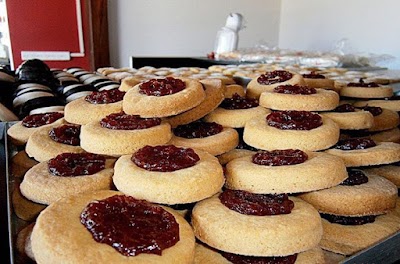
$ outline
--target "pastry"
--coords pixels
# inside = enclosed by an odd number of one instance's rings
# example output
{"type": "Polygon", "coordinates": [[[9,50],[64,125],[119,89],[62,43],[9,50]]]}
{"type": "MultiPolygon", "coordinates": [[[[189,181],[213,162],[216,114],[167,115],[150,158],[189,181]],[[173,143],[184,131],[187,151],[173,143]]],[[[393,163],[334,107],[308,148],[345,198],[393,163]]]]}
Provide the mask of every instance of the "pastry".
{"type": "Polygon", "coordinates": [[[94,121],[82,126],[80,135],[81,143],[81,147],[88,152],[113,156],[118,156],[130,154],[147,145],[153,145],[165,144],[171,139],[172,135],[171,127],[169,123],[159,118],[142,118],[136,115],[129,115],[122,112],[116,113],[107,116],[100,121],[94,121]]]}
{"type": "Polygon", "coordinates": [[[189,224],[177,213],[171,209],[151,204],[143,200],[139,200],[115,191],[100,191],[62,199],[51,205],[39,215],[32,232],[31,239],[32,248],[35,258],[38,263],[48,262],[53,263],[88,263],[92,262],[101,263],[193,263],[195,242],[193,232],[189,224]],[[103,233],[104,229],[107,233],[103,241],[99,233],[103,233]],[[115,209],[110,212],[107,207],[115,209]]]}
{"type": "Polygon", "coordinates": [[[253,155],[235,159],[226,164],[226,187],[230,189],[235,189],[248,191],[254,193],[294,193],[305,192],[332,187],[338,184],[347,178],[346,168],[343,161],[338,157],[320,152],[304,152],[300,150],[274,150],[272,151],[261,151],[253,155]]]}
{"type": "Polygon", "coordinates": [[[106,157],[100,155],[85,153],[63,153],[48,161],[41,162],[30,169],[26,174],[20,186],[21,193],[28,199],[37,203],[46,204],[50,204],[61,198],[97,190],[106,190],[111,188],[113,172],[114,159],[106,159],[106,157]]]}
{"type": "Polygon", "coordinates": [[[327,78],[322,74],[318,73],[314,71],[310,71],[312,72],[302,74],[302,76],[306,85],[313,88],[320,88],[324,89],[335,90],[334,80],[327,78]]]}
{"type": "Polygon", "coordinates": [[[281,70],[275,70],[273,71],[269,71],[254,78],[248,83],[246,91],[246,96],[252,98],[258,99],[263,91],[272,91],[276,87],[282,85],[305,85],[305,82],[303,78],[300,74],[291,71],[281,70]]]}
{"type": "Polygon", "coordinates": [[[330,119],[311,112],[303,111],[277,111],[265,116],[259,116],[247,122],[244,128],[243,140],[249,145],[256,148],[265,150],[286,149],[298,149],[312,151],[316,151],[326,149],[336,144],[339,138],[339,128],[337,124],[330,119]]]}
{"type": "Polygon", "coordinates": [[[374,82],[364,82],[363,79],[359,79],[361,80],[357,83],[352,82],[341,88],[340,93],[341,96],[349,97],[354,98],[385,98],[393,96],[393,88],[388,86],[383,86],[378,84],[374,82]]]}
{"type": "Polygon", "coordinates": [[[326,111],[334,109],[339,105],[339,95],[333,91],[322,89],[317,89],[305,86],[293,85],[281,85],[276,87],[271,91],[262,92],[259,99],[260,106],[274,110],[287,110],[310,111],[326,111]]]}
{"type": "Polygon", "coordinates": [[[330,112],[321,112],[320,115],[327,117],[334,121],[338,125],[341,130],[358,130],[371,128],[374,124],[374,117],[369,111],[365,111],[360,109],[357,109],[353,106],[349,104],[342,104],[336,107],[334,111],[330,112]]]}
{"type": "Polygon", "coordinates": [[[123,110],[128,114],[135,115],[139,115],[142,117],[164,117],[176,115],[191,109],[201,103],[206,97],[205,91],[199,81],[192,79],[177,79],[170,77],[163,79],[152,79],[135,86],[126,93],[123,100],[123,110]]]}
{"type": "Polygon", "coordinates": [[[119,88],[118,89],[122,91],[127,92],[127,91],[143,81],[144,81],[144,79],[137,76],[131,76],[133,77],[124,78],[121,82],[121,84],[119,88]]]}
{"type": "Polygon", "coordinates": [[[364,171],[369,174],[375,174],[384,177],[389,180],[393,183],[400,189],[400,162],[396,162],[398,163],[394,163],[385,165],[371,167],[363,168],[364,171]]]}
{"type": "Polygon", "coordinates": [[[395,96],[390,98],[382,100],[360,100],[353,103],[354,106],[357,107],[363,107],[368,106],[375,107],[379,107],[387,109],[398,112],[400,112],[400,101],[398,96],[395,96]]]}
{"type": "Polygon", "coordinates": [[[376,142],[389,142],[400,143],[400,130],[397,126],[395,128],[387,130],[381,131],[371,132],[367,130],[342,130],[341,133],[340,138],[343,139],[353,138],[364,137],[368,137],[370,138],[376,142]]]}
{"type": "Polygon", "coordinates": [[[229,84],[231,85],[226,85],[225,92],[225,98],[233,98],[231,97],[235,94],[237,94],[241,97],[245,97],[246,93],[246,92],[245,88],[241,85],[237,84],[229,84]]]}
{"type": "Polygon", "coordinates": [[[132,155],[125,155],[119,158],[116,163],[113,181],[117,189],[122,192],[140,199],[145,199],[152,202],[164,204],[179,204],[196,202],[211,196],[220,191],[224,183],[224,179],[222,167],[219,163],[217,158],[204,151],[178,147],[171,145],[162,145],[153,147],[147,146],[138,150],[132,155]]]}
{"type": "Polygon", "coordinates": [[[373,132],[378,131],[382,131],[392,129],[396,127],[400,124],[400,121],[398,113],[392,110],[387,109],[378,107],[373,107],[368,106],[361,108],[372,113],[374,117],[374,125],[370,128],[367,130],[373,132]]]}

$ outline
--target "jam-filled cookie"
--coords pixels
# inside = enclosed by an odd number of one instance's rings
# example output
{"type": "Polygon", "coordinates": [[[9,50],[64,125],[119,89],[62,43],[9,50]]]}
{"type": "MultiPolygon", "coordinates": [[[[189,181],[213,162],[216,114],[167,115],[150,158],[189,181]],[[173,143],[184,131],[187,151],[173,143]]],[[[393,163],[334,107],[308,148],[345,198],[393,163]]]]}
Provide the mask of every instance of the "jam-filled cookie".
{"type": "Polygon", "coordinates": [[[383,86],[378,84],[374,82],[365,82],[361,78],[359,82],[352,82],[341,88],[340,93],[341,96],[355,98],[383,98],[392,97],[393,95],[393,88],[388,86],[383,86]]]}
{"type": "Polygon", "coordinates": [[[81,126],[79,125],[65,124],[60,126],[54,127],[47,127],[39,130],[33,133],[29,138],[27,142],[25,150],[29,157],[34,158],[35,160],[40,162],[49,160],[49,159],[53,158],[59,154],[67,152],[78,153],[85,152],[85,150],[80,147],[80,134],[81,126]]]}
{"type": "Polygon", "coordinates": [[[253,155],[232,160],[226,166],[226,184],[227,188],[232,189],[245,190],[254,193],[292,193],[305,192],[327,188],[334,186],[338,184],[347,178],[346,168],[343,161],[338,157],[319,152],[304,152],[300,150],[290,149],[284,150],[260,151],[253,155]]]}
{"type": "Polygon", "coordinates": [[[172,209],[152,204],[144,200],[140,200],[115,191],[100,191],[93,193],[88,193],[59,200],[45,209],[38,217],[32,232],[31,239],[33,253],[38,263],[50,262],[55,263],[87,263],[91,262],[102,263],[140,263],[144,264],[151,263],[193,263],[195,242],[192,229],[186,220],[172,209]]]}
{"type": "Polygon", "coordinates": [[[281,85],[276,87],[271,91],[262,92],[259,99],[259,104],[264,107],[274,110],[287,110],[310,111],[326,111],[334,109],[339,105],[339,95],[335,92],[330,90],[311,88],[313,87],[294,85],[281,85]]]}
{"type": "Polygon", "coordinates": [[[239,128],[243,128],[247,121],[258,116],[263,116],[271,112],[271,111],[263,107],[259,106],[259,103],[257,99],[242,97],[238,94],[234,94],[231,98],[225,98],[219,106],[219,107],[204,117],[204,120],[208,122],[215,122],[225,127],[239,128]]]}
{"type": "Polygon", "coordinates": [[[192,225],[197,239],[206,244],[221,251],[242,255],[261,256],[288,256],[314,248],[318,245],[322,235],[321,220],[317,210],[307,203],[298,198],[292,197],[288,198],[286,194],[273,195],[261,194],[253,194],[243,191],[227,190],[197,203],[192,211],[192,225]]]}
{"type": "Polygon", "coordinates": [[[233,128],[225,127],[214,122],[208,122],[198,121],[186,125],[182,125],[177,127],[173,129],[173,135],[171,139],[168,143],[169,144],[197,149],[205,151],[215,156],[220,155],[229,151],[237,147],[239,140],[239,135],[237,131],[233,128]]]}
{"type": "Polygon", "coordinates": [[[387,109],[398,112],[400,112],[400,100],[399,96],[392,96],[394,97],[386,98],[383,100],[367,100],[357,101],[352,104],[356,107],[363,107],[368,106],[375,107],[379,107],[387,109]]]}
{"type": "Polygon", "coordinates": [[[369,111],[365,111],[361,109],[356,109],[353,105],[345,103],[347,104],[342,104],[337,107],[331,112],[325,112],[319,113],[323,116],[325,116],[333,120],[338,125],[341,130],[358,130],[371,128],[374,124],[374,116],[369,111]]]}
{"type": "Polygon", "coordinates": [[[276,70],[272,71],[269,71],[254,78],[248,83],[246,91],[246,96],[252,98],[258,99],[263,91],[272,91],[276,87],[282,85],[305,85],[304,78],[299,74],[291,71],[281,70],[276,70]]]}
{"type": "Polygon", "coordinates": [[[400,144],[391,142],[376,142],[370,138],[352,138],[341,140],[334,146],[330,149],[324,151],[327,153],[338,156],[344,160],[346,167],[350,167],[369,166],[374,165],[387,164],[396,162],[400,161],[400,144]]]}
{"type": "Polygon", "coordinates": [[[361,109],[371,112],[371,113],[374,117],[374,123],[372,127],[367,130],[373,132],[378,131],[383,131],[395,128],[400,124],[400,119],[398,113],[392,110],[387,109],[378,107],[366,106],[361,109]]]}
{"type": "Polygon", "coordinates": [[[111,188],[113,171],[114,159],[108,159],[104,156],[88,153],[62,153],[54,158],[40,163],[31,168],[26,174],[20,186],[21,193],[27,198],[32,201],[43,204],[50,204],[61,198],[86,192],[98,190],[106,190],[111,188]]]}
{"type": "Polygon", "coordinates": [[[302,76],[306,85],[313,88],[319,88],[331,90],[335,90],[335,84],[333,79],[326,78],[324,75],[314,71],[310,71],[312,72],[302,74],[302,76]]]}
{"type": "Polygon", "coordinates": [[[126,93],[123,100],[123,109],[127,114],[138,115],[145,117],[164,117],[176,115],[191,109],[201,103],[206,97],[203,87],[199,81],[192,79],[181,79],[170,77],[163,79],[152,79],[135,86],[126,93]]]}
{"type": "Polygon", "coordinates": [[[377,166],[364,168],[363,170],[367,173],[371,174],[375,174],[384,177],[389,180],[393,183],[400,189],[400,162],[390,164],[377,166]]]}
{"type": "Polygon", "coordinates": [[[315,151],[326,149],[336,144],[339,138],[339,128],[337,124],[329,118],[307,111],[277,111],[267,115],[257,117],[250,120],[245,124],[243,137],[244,141],[249,145],[256,148],[264,150],[287,149],[297,149],[315,151]]]}
{"type": "Polygon", "coordinates": [[[235,94],[238,94],[239,96],[244,97],[246,96],[246,92],[245,88],[241,85],[237,84],[229,84],[231,85],[226,85],[225,90],[225,98],[233,98],[231,97],[235,94]]]}
{"type": "Polygon", "coordinates": [[[155,147],[146,146],[138,150],[132,155],[125,155],[119,158],[115,164],[113,182],[118,190],[135,197],[157,203],[166,204],[179,204],[196,202],[211,196],[220,191],[224,183],[223,170],[216,157],[204,151],[170,145],[160,145],[155,147]]]}
{"type": "Polygon", "coordinates": [[[131,154],[140,148],[149,145],[156,145],[168,143],[172,136],[171,127],[169,123],[159,118],[142,118],[136,115],[129,115],[123,112],[111,114],[98,121],[95,121],[82,126],[80,135],[81,143],[81,147],[85,150],[92,153],[116,156],[131,154]]]}
{"type": "Polygon", "coordinates": [[[204,100],[197,106],[191,109],[180,114],[168,117],[168,121],[172,127],[176,127],[179,125],[185,125],[200,119],[216,109],[220,104],[224,98],[224,86],[220,80],[216,79],[208,79],[206,80],[200,80],[200,82],[203,86],[205,91],[206,96],[204,100]]]}
{"type": "Polygon", "coordinates": [[[376,142],[389,142],[400,143],[400,129],[397,127],[391,129],[382,131],[371,132],[367,130],[342,130],[341,133],[340,138],[343,139],[351,138],[368,137],[375,141],[376,142]]]}
{"type": "Polygon", "coordinates": [[[62,124],[66,123],[64,119],[64,114],[57,112],[50,112],[52,113],[35,114],[26,116],[22,120],[15,123],[7,130],[7,134],[13,144],[18,145],[23,145],[27,143],[28,139],[33,133],[41,128],[58,126],[62,124]]]}
{"type": "Polygon", "coordinates": [[[93,121],[98,121],[110,114],[120,112],[122,111],[122,102],[125,92],[119,91],[117,88],[112,90],[107,90],[99,92],[95,91],[88,95],[75,100],[67,104],[64,112],[65,116],[65,120],[70,123],[82,125],[86,124],[93,121]]]}
{"type": "Polygon", "coordinates": [[[123,79],[119,88],[118,89],[125,92],[129,90],[135,86],[135,85],[139,84],[144,81],[144,78],[140,78],[139,76],[131,76],[133,77],[128,77],[123,79]]]}

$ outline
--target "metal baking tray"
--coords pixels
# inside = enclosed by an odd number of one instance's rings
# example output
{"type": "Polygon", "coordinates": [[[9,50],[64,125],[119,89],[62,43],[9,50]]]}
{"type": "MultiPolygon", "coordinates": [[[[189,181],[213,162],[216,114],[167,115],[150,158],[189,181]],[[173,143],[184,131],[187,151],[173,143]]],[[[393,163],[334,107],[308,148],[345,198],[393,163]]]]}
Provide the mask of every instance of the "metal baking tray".
{"type": "MultiPolygon", "coordinates": [[[[4,260],[8,259],[10,264],[19,264],[26,263],[26,259],[21,259],[16,248],[16,240],[19,230],[31,223],[18,218],[13,211],[12,198],[12,193],[18,184],[18,180],[14,178],[10,171],[10,165],[12,156],[17,153],[18,149],[7,140],[7,129],[16,122],[0,122],[0,169],[3,176],[0,183],[0,199],[1,203],[0,218],[1,241],[8,241],[8,243],[1,243],[3,248],[2,252],[6,252],[4,260]]],[[[345,257],[332,253],[333,255],[337,255],[337,259],[342,259],[338,263],[344,264],[357,263],[383,263],[388,264],[400,261],[400,231],[395,234],[374,245],[351,256],[345,257]]]]}

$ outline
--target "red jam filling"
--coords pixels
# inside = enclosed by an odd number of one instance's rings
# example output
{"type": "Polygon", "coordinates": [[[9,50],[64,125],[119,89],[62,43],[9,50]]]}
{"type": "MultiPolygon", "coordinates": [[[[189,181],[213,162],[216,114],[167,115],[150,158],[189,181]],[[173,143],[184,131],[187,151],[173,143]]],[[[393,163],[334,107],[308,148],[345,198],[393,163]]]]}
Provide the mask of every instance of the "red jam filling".
{"type": "Polygon", "coordinates": [[[220,107],[226,109],[230,110],[241,109],[247,109],[256,107],[260,104],[259,103],[257,99],[242,97],[238,94],[237,93],[233,94],[232,98],[225,98],[220,105],[220,107]]]}
{"type": "Polygon", "coordinates": [[[204,122],[200,121],[198,122],[193,122],[189,124],[177,126],[173,131],[176,136],[185,138],[189,139],[198,138],[203,138],[218,134],[218,133],[222,132],[223,128],[223,126],[214,122],[204,122]]]}
{"type": "Polygon", "coordinates": [[[239,190],[233,190],[227,189],[218,196],[222,204],[223,204],[228,208],[237,212],[241,214],[262,216],[269,215],[289,214],[294,207],[294,203],[289,199],[287,194],[257,194],[239,190]]]}
{"type": "Polygon", "coordinates": [[[193,149],[189,148],[185,148],[177,147],[173,145],[161,145],[159,146],[146,146],[140,149],[132,155],[131,160],[139,167],[149,171],[170,172],[194,166],[200,159],[193,149]]]}
{"type": "Polygon", "coordinates": [[[121,113],[116,113],[108,115],[100,121],[100,125],[105,128],[117,130],[133,130],[144,129],[156,126],[161,124],[161,118],[142,118],[137,115],[128,115],[123,112],[119,112],[121,113]]]}
{"type": "Polygon", "coordinates": [[[257,82],[260,84],[265,85],[269,85],[277,83],[284,82],[291,79],[293,76],[293,74],[287,71],[283,70],[277,70],[275,71],[271,71],[261,75],[257,78],[257,82]]]}
{"type": "Polygon", "coordinates": [[[342,225],[361,225],[369,223],[373,223],[375,221],[376,215],[359,216],[355,217],[345,216],[336,215],[320,213],[321,217],[332,223],[334,223],[342,225]]]}
{"type": "Polygon", "coordinates": [[[139,92],[143,94],[145,94],[149,96],[163,96],[173,94],[178,92],[181,91],[186,88],[186,86],[185,82],[179,79],[176,79],[172,77],[167,77],[164,79],[152,79],[143,83],[139,85],[139,92]]]}
{"type": "Polygon", "coordinates": [[[352,138],[348,139],[340,140],[339,141],[333,148],[343,150],[352,150],[365,149],[370,148],[376,146],[376,144],[372,139],[368,138],[352,138]]]}
{"type": "Polygon", "coordinates": [[[341,185],[352,186],[356,185],[360,185],[368,182],[368,178],[361,170],[351,169],[347,169],[348,174],[348,178],[341,183],[339,184],[341,185]]]}
{"type": "Polygon", "coordinates": [[[365,111],[369,111],[373,116],[377,116],[381,114],[383,111],[381,107],[374,107],[370,106],[367,106],[359,108],[365,111]]]}
{"type": "Polygon", "coordinates": [[[266,116],[267,124],[276,128],[284,130],[310,130],[318,127],[322,125],[322,119],[320,115],[307,111],[296,111],[293,110],[289,111],[279,111],[271,113],[266,116]]]}
{"type": "Polygon", "coordinates": [[[179,225],[176,221],[173,215],[165,210],[160,206],[152,204],[144,200],[139,200],[129,196],[121,195],[115,195],[101,200],[97,200],[90,203],[85,207],[80,216],[80,221],[92,235],[93,239],[97,242],[106,244],[112,247],[124,256],[136,256],[142,253],[161,255],[163,250],[173,246],[179,241],[179,225]]]}
{"type": "Polygon", "coordinates": [[[297,258],[297,254],[289,255],[290,256],[272,257],[263,257],[249,256],[241,255],[225,252],[220,251],[220,254],[226,259],[230,262],[234,264],[294,264],[297,258]]]}
{"type": "Polygon", "coordinates": [[[303,76],[302,74],[303,78],[312,79],[325,79],[326,77],[324,75],[316,73],[315,71],[311,71],[311,72],[307,74],[303,74],[303,76]]]}
{"type": "Polygon", "coordinates": [[[51,112],[49,113],[37,114],[29,115],[23,118],[22,123],[23,126],[29,128],[38,127],[49,124],[53,123],[64,116],[64,114],[63,113],[55,112],[51,112]]]}
{"type": "Polygon", "coordinates": [[[274,88],[274,92],[278,93],[289,94],[300,94],[305,95],[316,94],[316,89],[311,87],[296,85],[281,85],[274,88]]]}
{"type": "Polygon", "coordinates": [[[63,153],[58,155],[54,158],[48,161],[48,169],[51,174],[55,176],[66,176],[64,177],[72,176],[91,175],[96,173],[104,169],[106,160],[104,156],[90,153],[63,153]]]}
{"type": "Polygon", "coordinates": [[[80,132],[81,126],[79,125],[71,125],[67,124],[51,129],[49,133],[50,138],[59,143],[61,143],[74,146],[78,146],[80,143],[80,132]]]}
{"type": "Polygon", "coordinates": [[[96,91],[95,91],[85,97],[85,101],[86,101],[92,104],[105,104],[114,103],[120,101],[122,101],[125,94],[126,93],[117,89],[110,89],[112,90],[96,91]]]}
{"type": "Polygon", "coordinates": [[[379,87],[379,85],[377,83],[373,82],[368,82],[370,83],[364,82],[364,81],[361,77],[358,83],[352,82],[347,84],[348,87],[363,87],[368,88],[379,87]]]}
{"type": "Polygon", "coordinates": [[[304,152],[300,150],[296,149],[288,149],[284,150],[261,151],[252,156],[252,162],[259,165],[274,166],[292,165],[299,164],[304,162],[308,159],[308,155],[304,152]]]}
{"type": "Polygon", "coordinates": [[[344,104],[340,105],[334,109],[334,112],[355,112],[355,107],[353,105],[349,104],[344,104]]]}

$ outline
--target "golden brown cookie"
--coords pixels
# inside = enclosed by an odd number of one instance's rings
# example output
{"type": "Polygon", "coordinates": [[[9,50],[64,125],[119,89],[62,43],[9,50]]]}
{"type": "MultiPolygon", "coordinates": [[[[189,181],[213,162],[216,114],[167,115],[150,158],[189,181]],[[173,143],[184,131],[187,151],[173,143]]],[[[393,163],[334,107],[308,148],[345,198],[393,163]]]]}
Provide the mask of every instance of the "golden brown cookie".
{"type": "MultiPolygon", "coordinates": [[[[194,264],[211,264],[209,263],[218,264],[233,264],[230,261],[221,255],[221,253],[214,249],[210,247],[200,243],[196,243],[194,264]]],[[[298,253],[296,259],[295,263],[298,264],[313,264],[311,263],[318,264],[325,263],[323,250],[319,246],[314,248],[303,252],[298,253]]]]}
{"type": "Polygon", "coordinates": [[[382,113],[378,115],[374,116],[374,125],[370,128],[367,130],[372,132],[377,131],[382,131],[391,129],[397,127],[400,123],[400,121],[398,113],[392,110],[382,108],[382,113]]]}
{"type": "Polygon", "coordinates": [[[269,125],[266,120],[266,116],[264,115],[252,119],[247,122],[244,129],[243,140],[249,145],[258,149],[268,150],[281,149],[297,149],[315,151],[326,149],[337,143],[339,136],[339,128],[337,124],[329,118],[322,116],[322,125],[316,128],[309,130],[282,130],[269,125]]]}
{"type": "Polygon", "coordinates": [[[225,89],[225,98],[231,98],[233,94],[237,94],[241,96],[241,97],[245,97],[246,93],[246,92],[245,88],[241,85],[237,84],[229,84],[231,85],[227,85],[225,89]]]}
{"type": "Polygon", "coordinates": [[[327,153],[338,156],[344,160],[346,167],[352,167],[367,166],[385,164],[393,163],[399,161],[400,161],[400,144],[391,142],[377,142],[376,146],[364,149],[345,150],[337,149],[329,149],[324,151],[327,153]]]}
{"type": "Polygon", "coordinates": [[[48,162],[47,161],[39,163],[33,167],[26,173],[24,178],[20,185],[20,189],[23,196],[32,201],[42,204],[50,204],[61,198],[94,191],[97,190],[107,190],[111,188],[112,178],[114,172],[113,167],[115,159],[107,159],[106,162],[105,168],[91,175],[65,176],[57,176],[49,172],[48,162]]]}
{"type": "Polygon", "coordinates": [[[311,204],[320,212],[329,214],[351,216],[378,215],[386,213],[395,207],[397,198],[397,187],[391,182],[383,177],[371,174],[367,174],[368,182],[358,185],[349,186],[347,185],[340,185],[330,188],[322,190],[305,193],[300,195],[299,197],[311,204]]]}
{"type": "Polygon", "coordinates": [[[322,79],[308,78],[303,76],[304,81],[307,86],[314,88],[318,88],[331,90],[335,90],[334,80],[328,78],[322,79]]]}
{"type": "Polygon", "coordinates": [[[370,87],[353,87],[345,86],[341,88],[340,93],[341,96],[349,97],[354,98],[385,98],[393,96],[393,88],[388,86],[370,87]]]}
{"type": "Polygon", "coordinates": [[[317,246],[321,238],[322,234],[321,220],[317,211],[309,204],[298,198],[289,197],[294,203],[294,207],[290,214],[284,214],[269,216],[265,216],[247,215],[236,212],[223,205],[217,195],[196,203],[192,213],[192,224],[196,237],[204,243],[209,245],[214,248],[227,252],[244,255],[263,256],[284,256],[308,250],[317,246]]]}
{"type": "Polygon", "coordinates": [[[383,131],[375,132],[370,134],[371,139],[372,139],[377,142],[389,142],[400,143],[400,129],[397,127],[395,127],[395,128],[383,131]]]}
{"type": "Polygon", "coordinates": [[[189,110],[199,105],[206,97],[206,95],[202,85],[198,80],[190,79],[182,79],[186,85],[186,88],[178,92],[169,95],[159,96],[151,96],[141,93],[139,87],[141,84],[136,85],[125,94],[123,101],[123,109],[127,114],[138,115],[142,117],[165,117],[179,114],[189,110]]]}
{"type": "Polygon", "coordinates": [[[370,167],[364,168],[363,171],[370,174],[375,174],[384,177],[389,180],[393,183],[399,188],[400,188],[400,166],[396,164],[380,165],[382,166],[370,167]]]}
{"type": "Polygon", "coordinates": [[[121,254],[115,249],[107,244],[96,242],[92,235],[80,221],[80,216],[83,209],[91,202],[97,200],[101,200],[116,195],[122,195],[122,193],[114,191],[101,191],[93,193],[89,193],[62,199],[53,204],[40,214],[33,229],[31,239],[33,252],[38,263],[43,263],[47,262],[54,263],[88,263],[92,262],[99,263],[140,263],[144,264],[151,263],[192,263],[194,256],[194,252],[195,242],[193,232],[186,220],[172,209],[164,207],[165,210],[172,214],[179,226],[179,241],[174,245],[163,250],[161,255],[144,253],[128,257],[121,254]]]}
{"type": "Polygon", "coordinates": [[[275,73],[279,74],[283,72],[284,76],[287,73],[291,74],[291,76],[288,80],[282,81],[280,81],[280,79],[275,77],[270,79],[273,80],[271,84],[263,84],[258,82],[258,80],[261,76],[256,77],[254,78],[248,83],[246,91],[246,96],[251,98],[255,98],[258,99],[263,91],[271,91],[276,87],[282,85],[294,85],[296,84],[301,85],[305,85],[305,83],[304,78],[300,74],[290,71],[272,71],[274,72],[267,72],[263,75],[267,75],[270,74],[271,76],[276,75],[275,73]]]}
{"type": "Polygon", "coordinates": [[[30,159],[24,149],[16,153],[11,159],[11,174],[15,177],[19,178],[23,177],[27,170],[28,170],[39,162],[31,158],[30,159]]]}
{"type": "Polygon", "coordinates": [[[327,155],[321,152],[307,152],[308,159],[304,162],[299,164],[276,166],[260,165],[252,162],[252,156],[248,156],[232,160],[226,166],[226,187],[230,189],[244,190],[250,192],[263,194],[270,193],[274,194],[279,193],[292,193],[305,192],[327,188],[337,185],[347,178],[346,168],[343,161],[339,158],[332,155],[327,155]]]}
{"type": "Polygon", "coordinates": [[[370,112],[356,109],[355,112],[324,112],[320,113],[321,116],[325,116],[333,120],[338,125],[340,129],[345,130],[354,130],[367,129],[372,127],[374,123],[374,117],[370,112]]]}
{"type": "Polygon", "coordinates": [[[17,217],[23,220],[28,221],[33,221],[44,208],[46,208],[46,205],[40,204],[32,201],[24,197],[21,193],[20,188],[20,184],[16,184],[12,193],[12,201],[13,211],[17,217]]]}
{"type": "Polygon", "coordinates": [[[224,98],[224,86],[222,82],[218,79],[204,79],[199,81],[204,87],[206,96],[204,100],[197,106],[189,110],[177,115],[172,116],[167,119],[171,126],[172,127],[176,127],[179,125],[187,124],[193,122],[202,118],[211,112],[215,110],[224,98]]]}
{"type": "Polygon", "coordinates": [[[400,110],[400,100],[364,100],[360,101],[356,101],[353,105],[356,107],[366,107],[364,106],[378,107],[385,108],[394,111],[399,112],[400,110]]]}
{"type": "Polygon", "coordinates": [[[232,160],[235,159],[248,156],[251,156],[257,152],[255,151],[244,149],[234,149],[230,151],[229,151],[218,156],[217,157],[221,165],[225,165],[232,160]]]}
{"type": "Polygon", "coordinates": [[[320,89],[315,89],[318,91],[314,94],[292,94],[280,93],[273,91],[266,91],[261,93],[259,100],[260,106],[274,110],[287,110],[310,111],[326,111],[334,109],[338,106],[339,102],[339,96],[336,92],[328,90],[320,89]]]}
{"type": "Polygon", "coordinates": [[[117,161],[114,168],[115,169],[113,181],[117,189],[122,192],[140,199],[145,199],[152,202],[163,204],[173,204],[192,203],[207,198],[220,191],[224,183],[224,179],[222,167],[219,163],[217,158],[207,152],[199,150],[194,150],[201,159],[193,166],[169,172],[157,171],[148,171],[137,166],[131,159],[132,155],[125,155],[120,157],[117,161]]]}
{"type": "Polygon", "coordinates": [[[219,107],[212,112],[205,116],[204,119],[207,122],[215,122],[225,127],[239,128],[243,128],[246,122],[251,119],[260,116],[264,116],[272,111],[260,106],[256,106],[258,107],[254,107],[246,109],[226,109],[219,107]]]}

